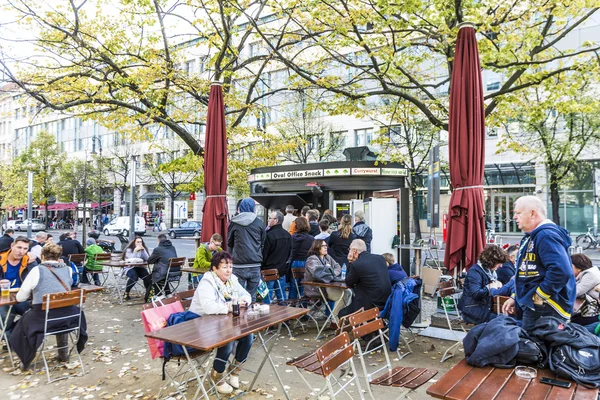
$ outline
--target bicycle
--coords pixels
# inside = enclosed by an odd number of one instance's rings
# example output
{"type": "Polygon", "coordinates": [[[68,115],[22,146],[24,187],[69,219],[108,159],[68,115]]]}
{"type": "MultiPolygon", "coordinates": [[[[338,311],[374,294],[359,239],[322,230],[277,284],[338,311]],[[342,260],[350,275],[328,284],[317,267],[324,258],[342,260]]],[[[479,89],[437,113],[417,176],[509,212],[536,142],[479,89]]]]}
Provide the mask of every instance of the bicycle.
{"type": "Polygon", "coordinates": [[[588,225],[587,228],[587,233],[583,234],[576,237],[576,243],[577,247],[581,247],[584,249],[590,249],[593,245],[595,249],[600,245],[600,241],[598,239],[598,235],[594,236],[592,232],[593,228],[588,225]]]}

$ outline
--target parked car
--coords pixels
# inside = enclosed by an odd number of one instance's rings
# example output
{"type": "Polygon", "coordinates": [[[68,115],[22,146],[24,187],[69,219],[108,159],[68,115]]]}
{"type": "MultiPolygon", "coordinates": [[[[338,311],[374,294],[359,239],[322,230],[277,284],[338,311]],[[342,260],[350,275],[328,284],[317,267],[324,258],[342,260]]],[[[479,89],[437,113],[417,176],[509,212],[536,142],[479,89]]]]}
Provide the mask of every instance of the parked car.
{"type": "MultiPolygon", "coordinates": [[[[42,231],[46,229],[46,228],[45,224],[38,219],[32,219],[31,222],[32,227],[32,231],[42,231]]],[[[15,224],[15,230],[18,231],[27,231],[28,229],[28,220],[26,219],[15,224]]]]}
{"type": "Polygon", "coordinates": [[[189,221],[182,223],[179,227],[175,228],[168,228],[169,236],[173,239],[178,237],[187,236],[195,236],[196,234],[201,235],[202,223],[199,221],[189,221]]]}
{"type": "MultiPolygon", "coordinates": [[[[103,231],[104,235],[108,236],[121,234],[124,236],[128,236],[130,227],[130,220],[128,216],[124,217],[117,217],[104,226],[103,231]]],[[[142,236],[146,233],[145,219],[136,215],[135,220],[135,234],[142,236]]]]}
{"type": "Polygon", "coordinates": [[[6,221],[3,225],[3,230],[10,229],[16,230],[16,224],[21,223],[22,223],[22,220],[8,220],[10,221],[6,221]]]}

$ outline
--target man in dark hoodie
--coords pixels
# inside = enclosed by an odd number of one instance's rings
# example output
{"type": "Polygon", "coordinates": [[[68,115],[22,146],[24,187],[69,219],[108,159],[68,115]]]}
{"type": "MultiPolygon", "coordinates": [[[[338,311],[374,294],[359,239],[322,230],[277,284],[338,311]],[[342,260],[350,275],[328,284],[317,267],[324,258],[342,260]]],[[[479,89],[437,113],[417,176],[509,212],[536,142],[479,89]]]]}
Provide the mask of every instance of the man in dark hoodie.
{"type": "Polygon", "coordinates": [[[558,226],[546,217],[546,209],[541,200],[535,196],[522,196],[515,202],[514,213],[514,218],[518,226],[525,234],[520,244],[516,260],[515,293],[511,294],[512,299],[505,302],[502,309],[505,314],[515,313],[515,305],[519,306],[523,312],[522,323],[522,328],[527,331],[531,330],[539,317],[546,316],[554,316],[562,320],[566,321],[570,318],[576,296],[576,288],[575,279],[568,250],[571,240],[568,231],[558,226]]]}
{"type": "Polygon", "coordinates": [[[237,277],[239,282],[252,297],[252,302],[256,301],[256,291],[260,282],[260,269],[263,258],[262,253],[266,236],[265,226],[262,221],[258,218],[254,212],[255,208],[255,201],[251,198],[245,198],[239,203],[238,214],[233,217],[229,225],[227,243],[234,260],[233,269],[233,274],[237,277]]]}
{"type": "MultiPolygon", "coordinates": [[[[165,234],[161,233],[156,237],[159,243],[157,247],[153,249],[152,253],[147,260],[148,264],[153,264],[152,275],[152,283],[155,285],[149,285],[147,289],[146,300],[147,301],[150,294],[150,290],[154,287],[155,294],[159,289],[157,286],[162,286],[162,281],[166,278],[170,258],[177,258],[177,251],[165,234]]],[[[169,292],[168,284],[166,291],[169,292]]]]}
{"type": "Polygon", "coordinates": [[[309,210],[307,213],[309,224],[310,229],[309,234],[314,237],[320,234],[320,232],[318,220],[318,214],[316,210],[309,210]]]}

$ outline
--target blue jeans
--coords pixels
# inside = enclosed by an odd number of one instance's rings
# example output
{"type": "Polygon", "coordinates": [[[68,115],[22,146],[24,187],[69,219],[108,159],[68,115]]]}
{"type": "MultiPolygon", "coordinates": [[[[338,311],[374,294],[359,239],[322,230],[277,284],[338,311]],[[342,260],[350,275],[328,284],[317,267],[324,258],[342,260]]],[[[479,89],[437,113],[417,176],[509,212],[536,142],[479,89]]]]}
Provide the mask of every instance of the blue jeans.
{"type": "Polygon", "coordinates": [[[7,338],[10,337],[11,332],[14,325],[14,320],[16,315],[22,315],[31,308],[31,304],[27,301],[25,302],[21,302],[13,305],[11,310],[10,315],[8,315],[9,306],[4,306],[0,307],[0,317],[5,324],[6,322],[6,334],[7,338]],[[7,315],[9,316],[7,320],[7,315]]]}
{"type": "MultiPolygon", "coordinates": [[[[289,299],[298,299],[298,294],[297,285],[300,291],[300,293],[299,294],[301,298],[304,294],[304,289],[302,284],[301,283],[302,279],[298,279],[296,280],[297,286],[294,282],[293,275],[293,274],[289,273],[292,278],[290,284],[289,299]]],[[[292,262],[291,268],[305,268],[305,261],[299,261],[297,260],[292,262]]]]}
{"type": "Polygon", "coordinates": [[[534,305],[534,310],[524,306],[522,320],[522,328],[529,333],[533,328],[535,324],[540,317],[549,316],[553,316],[565,322],[568,320],[558,313],[553,307],[546,303],[540,305],[534,305]]]}
{"type": "Polygon", "coordinates": [[[252,302],[256,302],[256,294],[261,278],[260,267],[248,267],[247,268],[233,267],[233,274],[237,277],[240,284],[252,297],[252,302]]]}
{"type": "Polygon", "coordinates": [[[282,301],[286,300],[285,285],[285,277],[281,277],[279,280],[279,285],[276,284],[276,281],[269,281],[265,283],[269,289],[269,296],[263,300],[263,304],[269,304],[276,299],[282,301]]]}
{"type": "MultiPolygon", "coordinates": [[[[213,363],[213,368],[219,373],[223,373],[225,370],[227,362],[233,350],[234,340],[226,345],[218,348],[217,350],[216,357],[213,363]]],[[[237,340],[237,346],[235,354],[235,360],[239,363],[243,363],[247,358],[253,342],[253,334],[248,335],[237,340]]]]}

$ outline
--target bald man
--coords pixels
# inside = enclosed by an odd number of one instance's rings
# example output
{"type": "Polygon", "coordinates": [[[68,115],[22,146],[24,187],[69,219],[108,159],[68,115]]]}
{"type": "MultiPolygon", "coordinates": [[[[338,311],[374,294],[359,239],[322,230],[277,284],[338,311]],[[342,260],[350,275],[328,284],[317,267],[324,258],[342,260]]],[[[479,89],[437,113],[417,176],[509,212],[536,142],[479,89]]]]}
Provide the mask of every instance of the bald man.
{"type": "Polygon", "coordinates": [[[504,305],[503,310],[504,314],[514,313],[517,304],[523,312],[522,328],[527,331],[531,331],[537,320],[543,316],[553,316],[566,322],[571,316],[576,296],[576,287],[574,274],[568,249],[571,244],[571,239],[567,230],[557,225],[546,217],[546,208],[542,201],[536,196],[522,196],[515,203],[514,218],[518,226],[525,234],[521,241],[517,255],[516,262],[515,291],[504,305]]]}

